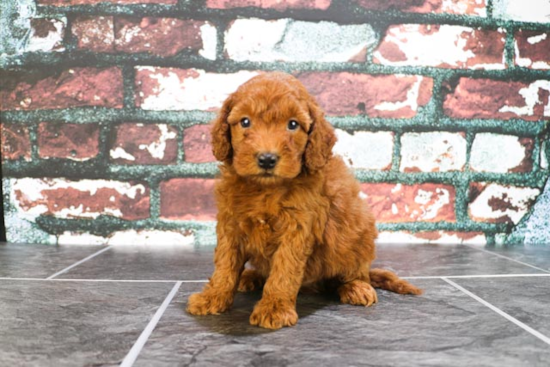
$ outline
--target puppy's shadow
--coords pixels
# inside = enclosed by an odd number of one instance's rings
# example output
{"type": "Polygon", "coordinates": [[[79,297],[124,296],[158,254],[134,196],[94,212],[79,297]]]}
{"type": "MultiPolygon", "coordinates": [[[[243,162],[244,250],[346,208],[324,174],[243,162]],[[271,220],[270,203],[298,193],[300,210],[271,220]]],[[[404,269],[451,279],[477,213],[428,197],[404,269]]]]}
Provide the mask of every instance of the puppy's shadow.
{"type": "MultiPolygon", "coordinates": [[[[197,323],[215,333],[234,336],[248,336],[272,333],[277,331],[250,325],[249,318],[253,310],[254,306],[261,298],[261,291],[257,291],[246,293],[238,293],[235,298],[234,304],[230,311],[216,316],[194,316],[193,318],[197,323]]],[[[300,293],[297,302],[297,312],[299,316],[299,321],[297,327],[318,311],[325,308],[339,304],[339,298],[334,294],[327,293],[313,294],[304,294],[300,293]]]]}

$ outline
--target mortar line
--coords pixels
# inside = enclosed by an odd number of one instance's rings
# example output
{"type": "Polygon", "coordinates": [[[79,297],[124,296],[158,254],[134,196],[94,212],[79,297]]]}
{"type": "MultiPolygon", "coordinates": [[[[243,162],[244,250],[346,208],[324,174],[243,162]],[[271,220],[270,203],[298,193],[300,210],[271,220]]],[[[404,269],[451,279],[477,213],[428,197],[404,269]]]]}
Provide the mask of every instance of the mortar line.
{"type": "Polygon", "coordinates": [[[492,304],[471,292],[454,282],[444,277],[440,278],[455,288],[459,290],[503,317],[531,334],[547,344],[550,345],[550,338],[513,317],[492,304]]]}
{"type": "Polygon", "coordinates": [[[172,289],[145,328],[120,365],[120,367],[132,367],[147,341],[166,310],[179,289],[182,283],[183,282],[177,282],[172,289]]]}
{"type": "Polygon", "coordinates": [[[111,247],[112,246],[108,246],[104,248],[85,258],[75,263],[56,273],[52,275],[45,279],[49,280],[53,279],[60,275],[85,262],[97,256],[110,249],[111,247]]]}
{"type": "Polygon", "coordinates": [[[513,278],[518,277],[516,278],[533,277],[550,277],[550,274],[542,273],[529,273],[525,274],[492,274],[470,275],[461,275],[439,276],[404,276],[399,278],[407,280],[424,279],[438,279],[442,278],[457,279],[467,279],[490,278],[513,278]]]}
{"type": "Polygon", "coordinates": [[[463,245],[470,248],[490,254],[518,263],[546,273],[550,273],[550,271],[543,269],[527,263],[508,257],[504,255],[489,251],[473,246],[467,245],[463,245]]]}

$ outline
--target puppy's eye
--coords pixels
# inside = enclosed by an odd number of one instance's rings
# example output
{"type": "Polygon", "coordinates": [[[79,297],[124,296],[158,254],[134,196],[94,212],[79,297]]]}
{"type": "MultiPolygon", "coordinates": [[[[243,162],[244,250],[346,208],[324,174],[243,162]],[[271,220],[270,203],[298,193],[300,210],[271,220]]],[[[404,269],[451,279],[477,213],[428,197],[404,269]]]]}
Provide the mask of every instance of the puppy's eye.
{"type": "Polygon", "coordinates": [[[292,131],[298,129],[299,125],[297,121],[293,120],[290,120],[287,126],[287,129],[292,131]]]}
{"type": "Polygon", "coordinates": [[[243,128],[249,128],[251,125],[251,123],[249,119],[248,118],[244,118],[242,119],[241,119],[240,123],[243,128]]]}

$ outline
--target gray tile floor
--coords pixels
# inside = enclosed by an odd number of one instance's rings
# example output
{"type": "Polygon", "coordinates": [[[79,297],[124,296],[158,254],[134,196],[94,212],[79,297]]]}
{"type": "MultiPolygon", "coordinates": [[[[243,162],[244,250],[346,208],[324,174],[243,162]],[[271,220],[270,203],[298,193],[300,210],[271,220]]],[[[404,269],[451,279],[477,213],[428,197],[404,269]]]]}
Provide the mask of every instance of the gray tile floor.
{"type": "Polygon", "coordinates": [[[260,293],[239,294],[231,311],[221,316],[194,317],[183,312],[188,295],[199,290],[212,270],[212,249],[192,250],[169,246],[117,246],[113,247],[14,245],[0,244],[0,366],[188,366],[497,366],[550,366],[550,248],[496,249],[462,246],[406,245],[379,246],[376,266],[391,269],[426,290],[422,297],[404,296],[379,290],[379,303],[369,308],[341,305],[333,295],[300,295],[297,308],[300,319],[297,326],[277,331],[269,331],[248,325],[248,317],[260,293]]]}

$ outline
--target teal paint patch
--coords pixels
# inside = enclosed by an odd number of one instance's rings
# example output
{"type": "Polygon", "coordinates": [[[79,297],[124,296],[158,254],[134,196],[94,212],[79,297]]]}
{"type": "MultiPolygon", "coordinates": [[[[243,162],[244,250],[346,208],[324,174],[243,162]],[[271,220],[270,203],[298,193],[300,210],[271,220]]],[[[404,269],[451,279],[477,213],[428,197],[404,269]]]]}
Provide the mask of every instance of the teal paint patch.
{"type": "Polygon", "coordinates": [[[13,205],[11,198],[11,188],[10,179],[6,178],[2,178],[3,203],[6,232],[7,241],[13,243],[35,243],[55,245],[58,239],[53,235],[41,229],[37,224],[30,220],[21,216],[13,205]]]}
{"type": "Polygon", "coordinates": [[[505,243],[509,245],[550,245],[550,180],[548,180],[544,189],[544,192],[539,196],[537,201],[532,210],[531,214],[522,221],[507,238],[505,243]]]}
{"type": "Polygon", "coordinates": [[[0,2],[0,58],[4,58],[7,55],[15,55],[23,53],[25,51],[31,31],[31,20],[36,13],[36,9],[34,0],[4,0],[0,2]]]}

